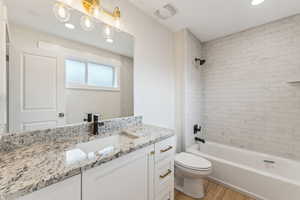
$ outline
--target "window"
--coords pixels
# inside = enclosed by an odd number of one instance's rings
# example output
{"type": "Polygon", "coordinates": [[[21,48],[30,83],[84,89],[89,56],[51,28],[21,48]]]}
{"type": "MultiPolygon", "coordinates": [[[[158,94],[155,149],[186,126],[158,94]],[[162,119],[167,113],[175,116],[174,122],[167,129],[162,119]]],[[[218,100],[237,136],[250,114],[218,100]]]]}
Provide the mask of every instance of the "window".
{"type": "Polygon", "coordinates": [[[92,89],[119,89],[118,82],[116,81],[117,77],[117,71],[115,67],[107,65],[99,64],[91,62],[86,62],[66,59],[65,63],[66,73],[66,83],[68,88],[92,89]]]}
{"type": "Polygon", "coordinates": [[[83,62],[76,61],[70,60],[66,60],[66,77],[67,83],[84,84],[85,84],[85,78],[86,64],[83,62]]]}
{"type": "Polygon", "coordinates": [[[92,63],[88,63],[88,84],[91,85],[106,87],[114,87],[114,77],[115,75],[114,68],[109,66],[101,65],[92,63]]]}

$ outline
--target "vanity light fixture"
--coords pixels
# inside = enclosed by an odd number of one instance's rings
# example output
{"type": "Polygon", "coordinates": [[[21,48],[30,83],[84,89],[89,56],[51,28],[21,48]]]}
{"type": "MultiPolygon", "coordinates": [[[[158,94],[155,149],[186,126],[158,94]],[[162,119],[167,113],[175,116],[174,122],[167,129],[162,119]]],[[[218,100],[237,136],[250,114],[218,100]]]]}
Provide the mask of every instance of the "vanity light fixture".
{"type": "MultiPolygon", "coordinates": [[[[114,35],[114,30],[120,30],[121,26],[121,12],[119,7],[115,7],[112,13],[101,6],[101,0],[80,0],[84,9],[86,14],[82,16],[80,20],[80,24],[83,30],[87,31],[91,31],[95,28],[96,22],[96,20],[94,20],[94,17],[98,17],[100,14],[104,14],[110,17],[114,20],[114,26],[112,26],[106,25],[103,30],[103,36],[107,43],[113,43],[114,41],[113,37],[114,35]]],[[[73,24],[67,23],[70,19],[71,15],[70,11],[71,9],[70,4],[71,0],[65,0],[66,3],[60,2],[63,0],[57,0],[57,1],[54,5],[53,10],[56,17],[60,22],[64,22],[66,27],[70,29],[74,29],[75,27],[73,24]]]]}
{"type": "Polygon", "coordinates": [[[113,11],[112,13],[111,13],[103,8],[102,9],[101,11],[103,11],[101,12],[113,18],[115,22],[115,27],[118,29],[120,29],[121,22],[120,21],[121,16],[121,12],[119,7],[116,7],[113,11]]]}
{"type": "Polygon", "coordinates": [[[256,6],[264,2],[264,0],[252,0],[251,4],[254,6],[256,6]]]}

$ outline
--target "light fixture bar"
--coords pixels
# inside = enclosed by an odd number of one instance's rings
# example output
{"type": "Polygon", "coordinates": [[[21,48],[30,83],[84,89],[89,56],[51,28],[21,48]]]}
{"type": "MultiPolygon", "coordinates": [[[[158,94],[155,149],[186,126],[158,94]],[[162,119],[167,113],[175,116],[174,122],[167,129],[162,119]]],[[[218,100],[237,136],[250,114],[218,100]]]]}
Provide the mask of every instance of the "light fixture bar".
{"type": "Polygon", "coordinates": [[[111,12],[103,8],[102,7],[101,12],[109,16],[114,18],[115,19],[120,18],[121,17],[121,13],[119,7],[116,7],[113,12],[111,12]]]}
{"type": "Polygon", "coordinates": [[[85,10],[88,14],[93,14],[94,9],[99,9],[100,7],[100,0],[82,0],[82,4],[85,10]]]}

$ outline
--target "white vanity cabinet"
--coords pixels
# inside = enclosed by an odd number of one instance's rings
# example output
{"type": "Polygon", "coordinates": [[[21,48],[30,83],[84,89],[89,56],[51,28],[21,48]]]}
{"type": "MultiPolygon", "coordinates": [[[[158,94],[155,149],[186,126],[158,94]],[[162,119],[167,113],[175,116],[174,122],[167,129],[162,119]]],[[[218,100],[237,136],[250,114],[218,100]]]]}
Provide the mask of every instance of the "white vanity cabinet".
{"type": "Polygon", "coordinates": [[[47,187],[36,192],[30,194],[23,197],[21,197],[17,200],[81,200],[81,175],[76,175],[78,176],[71,177],[64,181],[47,187]]]}
{"type": "Polygon", "coordinates": [[[137,151],[103,165],[83,172],[82,177],[82,200],[97,200],[101,199],[112,200],[118,200],[122,199],[127,200],[174,200],[174,167],[175,145],[175,136],[148,147],[137,151]]]}
{"type": "Polygon", "coordinates": [[[76,176],[59,183],[55,184],[33,193],[20,198],[17,200],[101,200],[99,199],[108,200],[174,200],[174,169],[175,143],[175,137],[171,137],[158,143],[149,146],[115,159],[97,167],[83,170],[81,175],[76,176]]]}
{"type": "Polygon", "coordinates": [[[153,167],[152,165],[154,160],[153,157],[154,146],[152,146],[139,150],[117,159],[95,168],[84,171],[82,175],[82,200],[97,200],[101,199],[110,200],[146,200],[151,197],[150,192],[152,185],[152,172],[153,167]]]}

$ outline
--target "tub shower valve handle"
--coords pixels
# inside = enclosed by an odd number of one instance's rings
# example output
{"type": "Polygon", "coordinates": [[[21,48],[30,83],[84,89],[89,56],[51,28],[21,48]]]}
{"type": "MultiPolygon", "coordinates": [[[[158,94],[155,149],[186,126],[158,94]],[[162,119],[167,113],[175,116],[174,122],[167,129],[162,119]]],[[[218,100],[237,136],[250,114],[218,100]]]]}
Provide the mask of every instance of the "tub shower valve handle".
{"type": "Polygon", "coordinates": [[[202,127],[197,124],[195,125],[194,126],[194,134],[198,134],[196,133],[201,132],[202,128],[202,127]]]}

